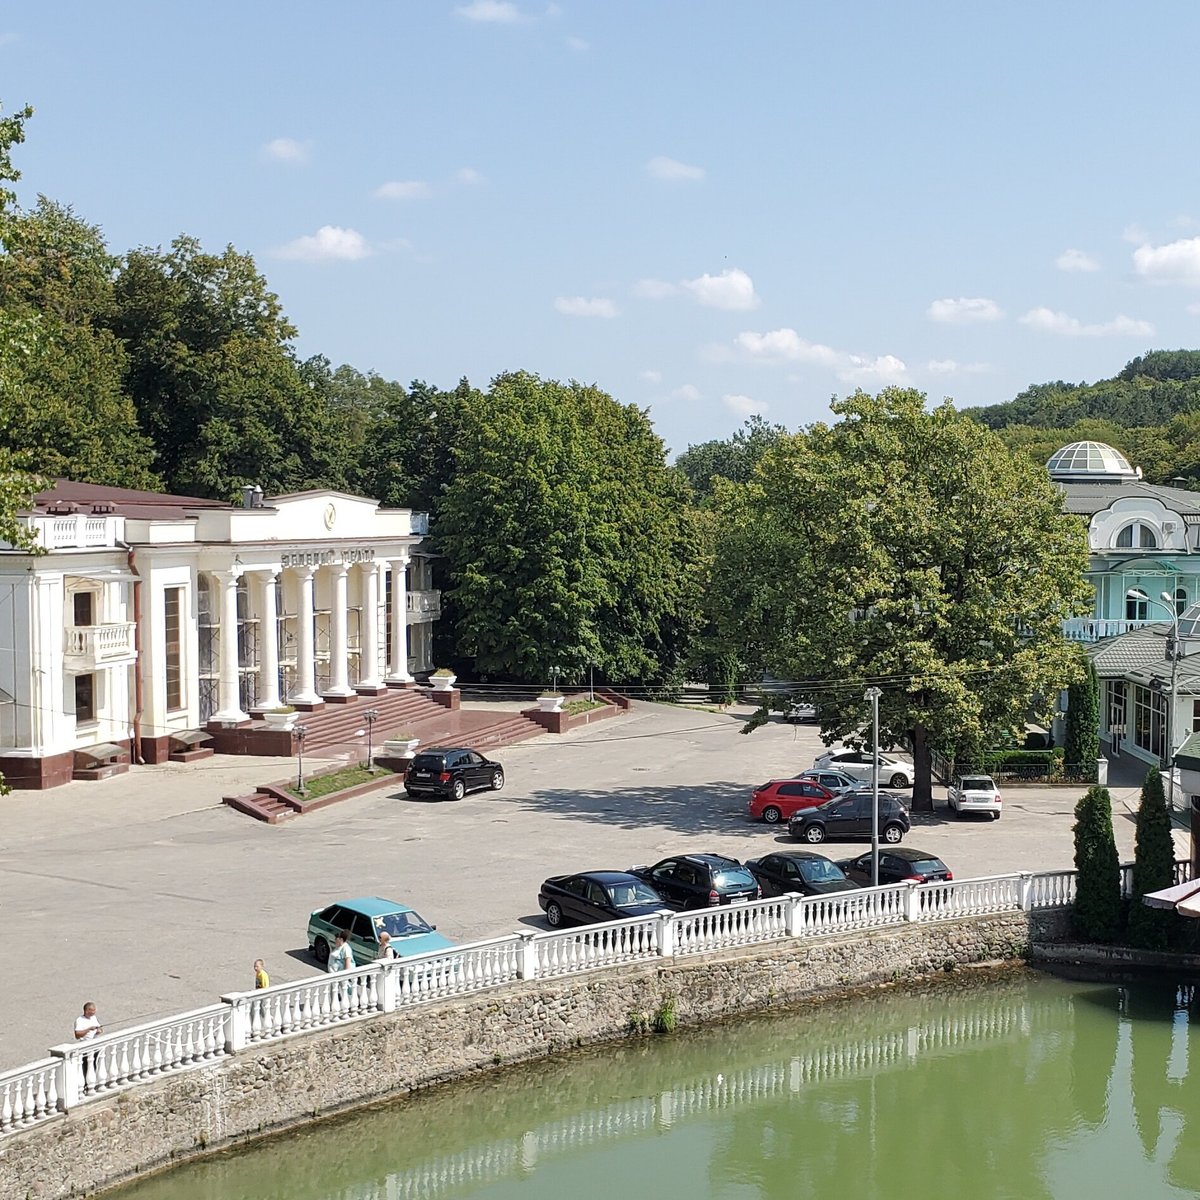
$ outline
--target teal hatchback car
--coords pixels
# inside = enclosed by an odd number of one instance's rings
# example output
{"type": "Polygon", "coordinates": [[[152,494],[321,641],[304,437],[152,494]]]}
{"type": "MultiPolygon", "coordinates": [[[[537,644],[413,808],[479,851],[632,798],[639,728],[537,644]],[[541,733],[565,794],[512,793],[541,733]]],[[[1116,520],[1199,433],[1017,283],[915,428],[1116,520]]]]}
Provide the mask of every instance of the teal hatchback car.
{"type": "Polygon", "coordinates": [[[390,936],[390,944],[398,958],[453,948],[455,944],[440,934],[414,910],[403,904],[378,897],[364,897],[336,902],[310,914],[307,935],[309,948],[323,967],[327,963],[338,932],[347,931],[356,965],[362,966],[375,960],[379,953],[379,935],[386,931],[390,936]]]}

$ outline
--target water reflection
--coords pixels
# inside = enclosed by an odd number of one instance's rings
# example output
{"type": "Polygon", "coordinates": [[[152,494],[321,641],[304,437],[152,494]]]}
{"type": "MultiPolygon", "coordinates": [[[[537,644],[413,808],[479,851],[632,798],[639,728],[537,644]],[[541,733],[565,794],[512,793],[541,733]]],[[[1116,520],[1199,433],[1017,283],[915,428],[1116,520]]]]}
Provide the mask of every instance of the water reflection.
{"type": "Polygon", "coordinates": [[[431,1092],[152,1179],[123,1193],[125,1200],[400,1200],[448,1197],[525,1198],[754,1197],[769,1200],[843,1195],[903,1197],[953,1194],[1062,1198],[1114,1195],[1121,1179],[1139,1199],[1200,1193],[1200,1118],[1187,1056],[1194,990],[1083,985],[1018,973],[995,980],[957,980],[911,992],[895,992],[570,1056],[431,1092]]]}

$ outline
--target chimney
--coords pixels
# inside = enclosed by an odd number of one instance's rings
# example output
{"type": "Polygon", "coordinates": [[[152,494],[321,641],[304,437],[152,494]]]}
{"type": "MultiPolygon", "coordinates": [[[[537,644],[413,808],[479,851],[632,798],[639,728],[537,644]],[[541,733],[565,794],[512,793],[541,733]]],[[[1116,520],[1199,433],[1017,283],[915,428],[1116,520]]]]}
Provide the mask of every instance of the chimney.
{"type": "Polygon", "coordinates": [[[253,508],[254,487],[246,485],[242,487],[242,508],[253,508]]]}

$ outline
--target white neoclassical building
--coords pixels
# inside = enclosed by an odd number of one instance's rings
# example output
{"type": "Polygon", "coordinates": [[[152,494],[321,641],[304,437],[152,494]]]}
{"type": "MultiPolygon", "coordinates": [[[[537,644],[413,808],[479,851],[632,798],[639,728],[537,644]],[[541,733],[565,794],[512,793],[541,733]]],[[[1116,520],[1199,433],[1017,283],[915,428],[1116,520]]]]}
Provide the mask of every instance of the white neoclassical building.
{"type": "Polygon", "coordinates": [[[419,550],[428,525],[425,514],[381,507],[371,499],[325,491],[269,496],[247,488],[241,505],[59,480],[24,517],[43,552],[35,555],[0,544],[0,770],[13,786],[47,787],[131,757],[156,763],[224,733],[258,726],[255,717],[286,704],[307,711],[412,683],[415,673],[430,670],[432,622],[440,615],[439,594],[429,589],[429,561],[419,550]]]}

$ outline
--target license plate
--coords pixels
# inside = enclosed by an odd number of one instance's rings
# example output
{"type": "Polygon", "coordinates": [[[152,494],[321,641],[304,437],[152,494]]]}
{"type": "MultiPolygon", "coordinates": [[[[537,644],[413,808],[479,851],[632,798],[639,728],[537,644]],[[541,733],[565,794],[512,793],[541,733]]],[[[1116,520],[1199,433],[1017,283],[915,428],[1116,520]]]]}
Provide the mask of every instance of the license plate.
{"type": "Polygon", "coordinates": [[[730,901],[731,904],[741,904],[748,903],[750,898],[749,896],[733,896],[730,901]]]}
{"type": "Polygon", "coordinates": [[[427,778],[431,775],[429,772],[421,771],[412,772],[415,778],[427,778]]]}

